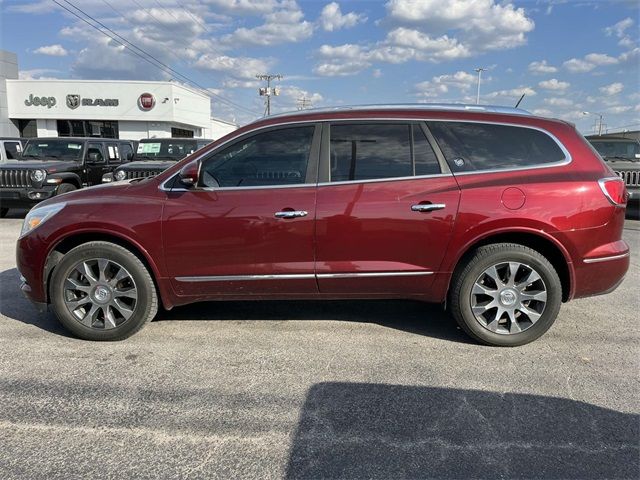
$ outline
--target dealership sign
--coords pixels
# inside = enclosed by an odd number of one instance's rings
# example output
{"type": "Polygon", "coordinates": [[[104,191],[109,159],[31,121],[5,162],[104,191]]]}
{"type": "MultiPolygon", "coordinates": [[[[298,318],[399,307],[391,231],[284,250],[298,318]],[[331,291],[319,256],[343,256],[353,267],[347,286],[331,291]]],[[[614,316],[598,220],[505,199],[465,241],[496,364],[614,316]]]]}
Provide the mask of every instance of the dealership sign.
{"type": "Polygon", "coordinates": [[[145,93],[141,94],[138,100],[138,105],[140,109],[144,111],[148,111],[154,108],[155,104],[155,99],[153,95],[149,93],[145,93]]]}
{"type": "Polygon", "coordinates": [[[49,96],[50,97],[42,96],[35,96],[31,93],[28,98],[23,102],[27,106],[46,106],[47,108],[51,108],[56,105],[57,102],[55,97],[49,96]]]}
{"type": "Polygon", "coordinates": [[[116,107],[120,104],[118,99],[101,99],[81,98],[80,95],[74,94],[70,94],[66,96],[66,102],[67,106],[71,109],[76,109],[79,105],[86,106],[112,107],[116,107]]]}

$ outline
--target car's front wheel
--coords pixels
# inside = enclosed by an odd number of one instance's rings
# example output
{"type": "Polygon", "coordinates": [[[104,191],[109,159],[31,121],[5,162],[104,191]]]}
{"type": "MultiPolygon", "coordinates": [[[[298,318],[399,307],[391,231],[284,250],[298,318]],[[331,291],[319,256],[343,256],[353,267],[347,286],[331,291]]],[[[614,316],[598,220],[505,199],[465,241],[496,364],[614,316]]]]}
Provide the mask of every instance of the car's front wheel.
{"type": "Polygon", "coordinates": [[[78,337],[89,340],[122,340],[134,334],[156,315],[158,304],[157,294],[153,280],[147,268],[137,256],[121,246],[109,242],[97,241],[83,244],[67,252],[53,272],[50,285],[51,301],[55,313],[62,324],[70,331],[78,337]]]}
{"type": "Polygon", "coordinates": [[[483,343],[498,346],[519,346],[535,340],[549,329],[557,317],[562,301],[562,287],[558,274],[550,262],[538,252],[520,244],[501,243],[480,247],[473,254],[464,267],[457,269],[451,284],[450,301],[452,314],[462,329],[469,335],[483,343]]]}

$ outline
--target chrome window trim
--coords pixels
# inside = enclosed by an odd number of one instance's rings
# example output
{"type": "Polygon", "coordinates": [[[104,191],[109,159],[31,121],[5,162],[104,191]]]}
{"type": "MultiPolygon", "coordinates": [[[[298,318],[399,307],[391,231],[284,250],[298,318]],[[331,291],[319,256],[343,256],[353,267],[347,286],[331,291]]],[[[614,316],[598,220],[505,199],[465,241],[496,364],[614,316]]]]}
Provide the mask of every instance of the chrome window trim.
{"type": "Polygon", "coordinates": [[[321,182],[316,185],[319,186],[325,186],[342,185],[351,184],[372,183],[376,183],[394,181],[399,181],[416,180],[432,178],[445,177],[451,177],[454,175],[451,173],[438,173],[440,174],[435,174],[415,176],[395,177],[384,178],[378,179],[354,180],[333,182],[321,182]]]}
{"type": "Polygon", "coordinates": [[[237,275],[215,276],[195,276],[175,277],[176,281],[187,283],[230,281],[243,281],[266,280],[284,280],[307,279],[324,278],[328,279],[333,278],[364,278],[408,276],[420,276],[431,275],[435,272],[429,271],[410,271],[406,272],[400,271],[392,272],[361,272],[339,273],[303,274],[276,274],[254,275],[237,275]]]}
{"type": "MultiPolygon", "coordinates": [[[[244,134],[226,141],[215,147],[215,149],[204,153],[193,159],[192,162],[198,161],[231,142],[238,140],[245,135],[257,133],[263,130],[277,127],[301,124],[307,124],[345,122],[393,121],[402,122],[443,122],[487,124],[526,128],[539,131],[549,136],[558,146],[565,155],[565,159],[560,161],[541,165],[485,170],[478,170],[466,172],[456,172],[449,174],[442,173],[436,175],[451,175],[455,176],[462,175],[472,175],[531,170],[564,166],[570,164],[573,160],[571,154],[555,135],[543,128],[511,122],[501,122],[489,120],[474,120],[440,119],[396,117],[376,117],[374,118],[331,118],[312,120],[289,121],[265,125],[249,131],[244,134]]],[[[256,187],[227,187],[221,188],[209,187],[216,191],[223,191],[227,189],[267,189],[335,185],[341,183],[368,183],[372,181],[394,181],[399,179],[431,177],[423,176],[421,177],[395,177],[380,179],[357,180],[342,182],[329,182],[305,184],[256,187]]],[[[204,188],[193,189],[179,188],[167,188],[166,184],[174,178],[175,174],[159,184],[158,189],[162,191],[169,192],[210,191],[204,188]]]]}
{"type": "Polygon", "coordinates": [[[625,252],[627,253],[610,256],[594,258],[589,258],[583,259],[583,262],[589,264],[615,260],[625,258],[630,256],[630,252],[625,252]]]}

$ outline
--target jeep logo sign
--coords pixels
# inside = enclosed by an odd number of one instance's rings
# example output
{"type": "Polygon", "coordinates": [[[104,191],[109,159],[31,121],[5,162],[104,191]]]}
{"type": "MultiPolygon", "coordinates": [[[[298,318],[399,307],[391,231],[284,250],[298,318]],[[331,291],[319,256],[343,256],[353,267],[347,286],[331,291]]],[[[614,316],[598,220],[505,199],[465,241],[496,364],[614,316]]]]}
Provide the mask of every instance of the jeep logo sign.
{"type": "Polygon", "coordinates": [[[155,104],[155,99],[153,95],[149,93],[145,93],[141,94],[138,100],[138,105],[140,109],[144,111],[148,111],[154,108],[155,104]]]}
{"type": "Polygon", "coordinates": [[[55,97],[50,97],[52,96],[46,97],[44,96],[40,97],[30,94],[28,98],[23,102],[27,106],[45,106],[50,109],[57,104],[55,97]]]}

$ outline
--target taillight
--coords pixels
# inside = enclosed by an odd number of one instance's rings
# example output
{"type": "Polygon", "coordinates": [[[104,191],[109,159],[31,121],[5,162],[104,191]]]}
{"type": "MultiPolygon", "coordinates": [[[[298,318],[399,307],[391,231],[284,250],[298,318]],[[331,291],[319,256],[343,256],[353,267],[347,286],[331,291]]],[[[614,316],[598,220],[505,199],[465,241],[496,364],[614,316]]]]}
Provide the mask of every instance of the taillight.
{"type": "Polygon", "coordinates": [[[607,198],[613,205],[620,206],[626,204],[627,200],[627,193],[624,181],[619,177],[607,177],[609,178],[600,179],[598,182],[602,191],[607,198]]]}

